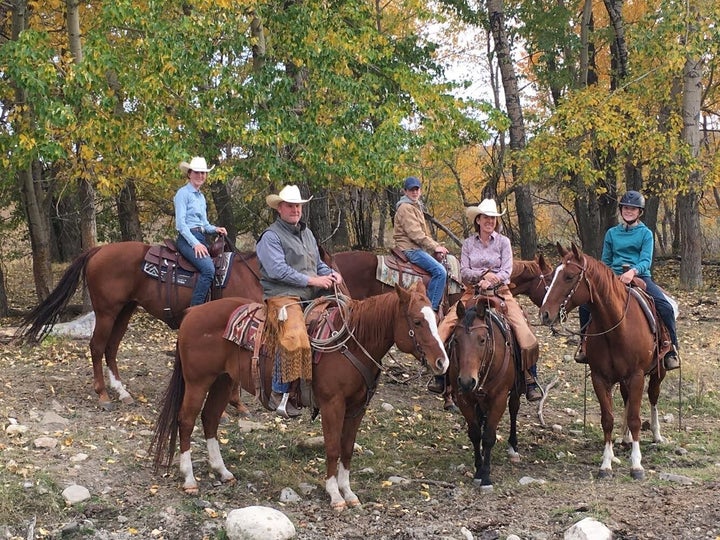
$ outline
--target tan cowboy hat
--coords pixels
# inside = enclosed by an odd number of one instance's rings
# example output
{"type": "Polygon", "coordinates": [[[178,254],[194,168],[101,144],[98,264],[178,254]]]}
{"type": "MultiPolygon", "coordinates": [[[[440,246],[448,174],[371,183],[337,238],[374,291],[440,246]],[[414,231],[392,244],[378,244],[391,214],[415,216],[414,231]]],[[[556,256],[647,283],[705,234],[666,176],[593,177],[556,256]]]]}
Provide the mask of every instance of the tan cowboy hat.
{"type": "Polygon", "coordinates": [[[285,202],[293,204],[304,204],[311,200],[313,197],[306,199],[302,199],[299,188],[295,185],[287,185],[276,195],[272,193],[266,197],[266,201],[269,207],[270,207],[276,210],[280,202],[285,202]]]}
{"type": "Polygon", "coordinates": [[[191,159],[190,163],[183,161],[178,165],[180,169],[185,175],[190,170],[198,172],[210,172],[215,166],[208,168],[205,158],[196,156],[191,159]]]}
{"type": "Polygon", "coordinates": [[[499,217],[505,214],[505,211],[499,214],[496,203],[493,199],[485,199],[476,207],[470,207],[466,209],[466,216],[472,223],[476,218],[480,214],[492,217],[499,217]]]}

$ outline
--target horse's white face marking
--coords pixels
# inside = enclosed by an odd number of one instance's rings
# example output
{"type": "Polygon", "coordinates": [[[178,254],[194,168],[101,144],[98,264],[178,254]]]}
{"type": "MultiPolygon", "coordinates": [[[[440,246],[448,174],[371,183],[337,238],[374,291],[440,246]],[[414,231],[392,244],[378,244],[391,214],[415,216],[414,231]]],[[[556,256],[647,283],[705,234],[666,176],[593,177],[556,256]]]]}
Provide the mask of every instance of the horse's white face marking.
{"type": "Polygon", "coordinates": [[[444,345],[440,337],[437,325],[436,316],[434,312],[430,306],[424,306],[421,311],[426,320],[427,321],[432,334],[435,338],[442,352],[442,368],[445,372],[449,366],[449,359],[445,350],[444,345]]]}
{"type": "Polygon", "coordinates": [[[551,280],[549,285],[546,290],[545,296],[543,298],[543,305],[547,300],[548,296],[554,285],[558,275],[559,275],[560,271],[564,270],[564,264],[560,264],[554,271],[552,275],[552,280],[551,280]]]}

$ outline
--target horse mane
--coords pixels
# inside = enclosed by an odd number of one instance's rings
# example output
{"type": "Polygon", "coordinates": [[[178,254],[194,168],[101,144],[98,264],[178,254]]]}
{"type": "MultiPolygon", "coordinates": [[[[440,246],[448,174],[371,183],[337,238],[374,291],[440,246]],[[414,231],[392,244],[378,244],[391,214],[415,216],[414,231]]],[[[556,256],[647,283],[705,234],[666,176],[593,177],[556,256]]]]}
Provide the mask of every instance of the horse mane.
{"type": "Polygon", "coordinates": [[[351,300],[350,305],[350,315],[348,323],[359,343],[366,347],[371,343],[382,343],[387,335],[388,328],[395,316],[399,298],[394,290],[387,293],[362,300],[351,300]]]}
{"type": "Polygon", "coordinates": [[[513,277],[521,276],[529,272],[532,275],[540,275],[543,273],[538,262],[535,260],[513,260],[513,268],[510,278],[512,282],[513,277]]]}
{"type": "MultiPolygon", "coordinates": [[[[622,298],[626,292],[626,288],[614,273],[611,268],[601,261],[583,253],[586,263],[586,270],[588,278],[593,277],[592,283],[593,289],[592,296],[595,303],[599,303],[597,299],[603,299],[622,298]]],[[[602,302],[602,305],[610,306],[610,302],[602,302]]],[[[624,300],[620,305],[624,304],[624,300]]]]}

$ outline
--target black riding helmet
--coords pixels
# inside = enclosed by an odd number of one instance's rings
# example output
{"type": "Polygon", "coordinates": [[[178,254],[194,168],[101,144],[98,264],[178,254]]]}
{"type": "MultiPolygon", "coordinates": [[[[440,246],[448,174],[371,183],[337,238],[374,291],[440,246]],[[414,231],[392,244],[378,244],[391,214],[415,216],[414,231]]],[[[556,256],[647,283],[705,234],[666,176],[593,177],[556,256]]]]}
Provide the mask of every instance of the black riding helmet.
{"type": "Polygon", "coordinates": [[[635,207],[644,210],[645,206],[645,199],[643,195],[637,191],[632,190],[625,193],[622,197],[619,203],[620,207],[626,206],[631,207],[635,207]]]}

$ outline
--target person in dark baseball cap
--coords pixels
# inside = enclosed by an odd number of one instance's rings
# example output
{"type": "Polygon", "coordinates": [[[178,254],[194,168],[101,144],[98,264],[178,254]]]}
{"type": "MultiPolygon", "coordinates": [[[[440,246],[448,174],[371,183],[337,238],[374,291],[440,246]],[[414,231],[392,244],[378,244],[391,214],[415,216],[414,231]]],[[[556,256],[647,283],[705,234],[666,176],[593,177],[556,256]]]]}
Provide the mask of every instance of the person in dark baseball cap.
{"type": "Polygon", "coordinates": [[[447,271],[444,265],[439,262],[448,252],[446,248],[431,237],[424,215],[424,208],[421,198],[421,182],[416,176],[408,176],[403,183],[404,194],[396,205],[393,236],[396,248],[402,251],[410,262],[427,271],[431,277],[427,290],[427,295],[431,302],[433,310],[437,313],[443,296],[447,278],[447,271]]]}

